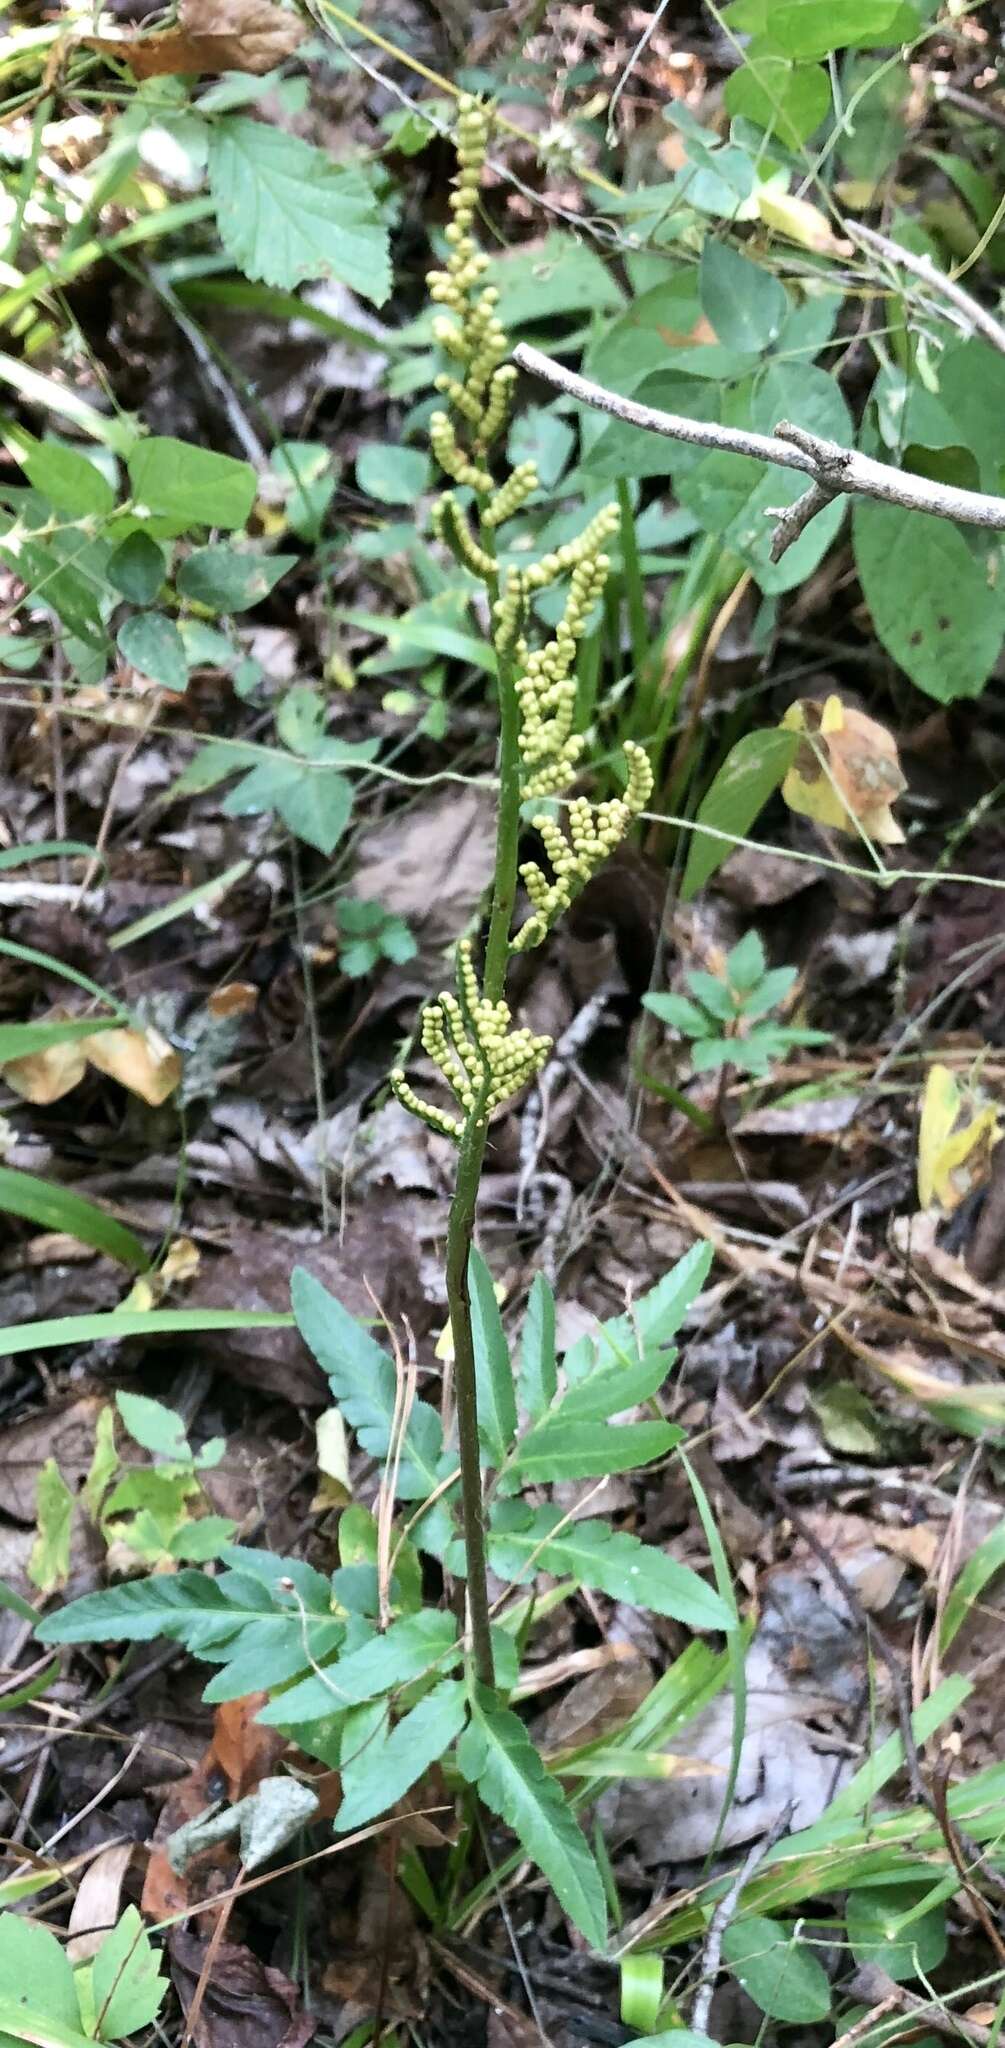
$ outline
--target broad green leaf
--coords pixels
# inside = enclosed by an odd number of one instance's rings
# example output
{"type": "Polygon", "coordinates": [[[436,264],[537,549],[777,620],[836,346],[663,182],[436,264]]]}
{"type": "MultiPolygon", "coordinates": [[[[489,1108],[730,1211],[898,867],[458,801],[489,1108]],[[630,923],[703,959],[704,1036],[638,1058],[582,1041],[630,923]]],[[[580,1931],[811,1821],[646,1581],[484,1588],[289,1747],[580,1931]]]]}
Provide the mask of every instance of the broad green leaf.
{"type": "Polygon", "coordinates": [[[810,1948],[772,1920],[756,1916],[733,1920],[724,1931],[721,1958],[756,2005],[770,2018],[807,2024],[826,2018],[831,2008],[831,1987],[822,1965],[810,1948]]]}
{"type": "Polygon", "coordinates": [[[695,1038],[708,1034],[710,1019],[708,1014],[688,998],[671,992],[654,992],[643,996],[643,1006],[660,1020],[682,1035],[695,1038]]]}
{"type": "Polygon", "coordinates": [[[507,456],[513,465],[530,460],[534,462],[541,486],[546,490],[554,489],[571,456],[575,445],[575,433],[568,421],[549,407],[524,407],[513,422],[507,442],[507,456]]]}
{"type": "Polygon", "coordinates": [[[537,1425],[523,1438],[517,1449],[515,1464],[524,1484],[538,1484],[570,1478],[597,1477],[633,1469],[667,1455],[681,1440],[682,1430],[663,1422],[636,1422],[614,1427],[600,1422],[566,1422],[549,1419],[537,1425]]]}
{"type": "Polygon", "coordinates": [[[191,1454],[183,1422],[176,1412],[153,1398],[120,1390],[116,1392],[115,1403],[129,1436],[143,1448],[164,1458],[189,1462],[191,1454]]]}
{"type": "Polygon", "coordinates": [[[918,32],[919,8],[903,4],[903,0],[739,0],[728,11],[729,26],[758,33],[767,32],[778,49],[791,58],[821,59],[842,48],[860,45],[872,48],[906,39],[918,32]]]}
{"type": "Polygon", "coordinates": [[[873,1965],[898,1984],[935,1971],[945,1958],[948,1946],[944,1905],[925,1905],[932,1893],[932,1885],[893,1884],[850,1891],[846,1908],[847,1936],[854,1960],[860,1966],[873,1965]]]}
{"type": "Polygon", "coordinates": [[[274,1697],[258,1716],[261,1722],[282,1727],[291,1723],[305,1723],[329,1716],[337,1708],[360,1704],[442,1668],[456,1657],[456,1621],[450,1613],[426,1609],[391,1623],[383,1634],[375,1635],[359,1648],[342,1656],[321,1676],[315,1673],[274,1697]]]}
{"type": "MultiPolygon", "coordinates": [[[[771,510],[786,507],[805,492],[806,478],[738,455],[715,451],[689,461],[693,451],[685,451],[684,460],[672,453],[669,464],[678,478],[678,497],[724,545],[746,561],[764,592],[778,594],[805,580],[835,538],[845,513],[841,499],[835,500],[816,515],[778,563],[770,562],[771,510]]],[[[771,434],[781,418],[797,418],[804,429],[849,446],[855,435],[846,404],[834,379],[812,363],[771,361],[762,375],[729,393],[723,407],[728,423],[771,434]]]]}
{"type": "Polygon", "coordinates": [[[514,1830],[524,1850],[545,1874],[564,1910],[594,1948],[602,1948],[606,1938],[606,1899],[602,1878],[581,1830],[558,1784],[548,1773],[522,1722],[514,1713],[476,1695],[472,1700],[472,1718],[458,1745],[457,1762],[465,1779],[477,1786],[484,1803],[514,1830]]]}
{"type": "Polygon", "coordinates": [[[224,1549],[223,1561],[229,1568],[213,1580],[196,1570],[148,1578],[84,1597],[44,1621],[45,1639],[60,1643],[106,1640],[148,1641],[160,1635],[181,1643],[194,1655],[224,1667],[207,1688],[206,1699],[224,1700],[288,1682],[337,1649],[345,1637],[345,1622],[332,1614],[329,1582],[302,1562],[239,1548],[224,1549]]]}
{"type": "Polygon", "coordinates": [[[577,1579],[580,1583],[629,1604],[672,1617],[691,1629],[729,1631],[735,1624],[735,1613],[693,1570],[681,1564],[654,1545],[647,1545],[626,1531],[616,1531],[604,1520],[568,1520],[557,1507],[529,1508],[522,1502],[501,1502],[493,1512],[488,1540],[490,1564],[497,1575],[518,1583],[531,1580],[536,1569],[577,1579]]]}
{"type": "Polygon", "coordinates": [[[247,277],[288,291],[307,278],[336,277],[378,306],[385,303],[391,284],[388,236],[375,195],[360,169],[336,165],[322,150],[271,125],[241,117],[216,121],[210,137],[209,173],[220,235],[228,254],[247,277]]]}
{"type": "Polygon", "coordinates": [[[699,290],[702,309],[720,341],[729,347],[758,354],[765,351],[781,330],[790,305],[784,286],[771,271],[756,263],[728,243],[709,235],[705,241],[699,265],[699,290]]]}
{"type": "Polygon", "coordinates": [[[430,460],[424,451],[393,443],[364,443],[356,455],[356,476],[359,487],[367,496],[389,504],[415,504],[430,485],[430,460]]]}
{"type": "Polygon", "coordinates": [[[797,149],[821,125],[830,110],[831,96],[827,73],[817,64],[796,64],[765,39],[757,38],[747,45],[743,62],[727,79],[722,99],[730,115],[748,118],[789,148],[797,149]]]}
{"type": "Polygon", "coordinates": [[[140,1273],[151,1264],[146,1250],[134,1233],[98,1206],[72,1190],[41,1179],[22,1171],[0,1165],[0,1210],[23,1217],[47,1230],[65,1232],[140,1273]]]}
{"type": "Polygon", "coordinates": [[[979,695],[998,658],[1005,629],[1005,579],[1001,574],[1001,549],[996,547],[983,557],[980,543],[972,544],[949,522],[923,514],[861,501],[854,508],[852,528],[856,566],[875,631],[887,651],[924,692],[944,703],[979,695]]]}
{"type": "Polygon", "coordinates": [[[189,667],[185,646],[176,624],[159,612],[142,612],[134,614],[124,621],[117,634],[117,646],[124,659],[141,674],[160,686],[181,693],[187,688],[189,667]]]}
{"type": "MultiPolygon", "coordinates": [[[[297,1267],[291,1280],[291,1296],[297,1328],[328,1377],[334,1398],[364,1451],[379,1461],[387,1458],[396,1396],[395,1366],[381,1346],[312,1275],[297,1267]]],[[[400,1498],[423,1499],[438,1485],[438,1463],[443,1446],[439,1415],[422,1400],[413,1403],[404,1440],[398,1487],[400,1498]]]]}
{"type": "Polygon", "coordinates": [[[54,441],[41,441],[24,457],[23,466],[32,484],[58,512],[74,519],[89,516],[101,517],[111,512],[115,503],[115,494],[110,483],[93,462],[81,454],[54,441]]]}
{"type": "Polygon", "coordinates": [[[235,549],[225,545],[213,545],[195,550],[181,565],[177,579],[179,593],[217,612],[229,614],[243,611],[262,601],[285,573],[298,562],[296,555],[268,555],[235,549]]]}
{"type": "Polygon", "coordinates": [[[538,1421],[550,1405],[557,1390],[557,1366],[555,1344],[555,1303],[553,1291],[545,1275],[539,1271],[532,1282],[521,1340],[521,1361],[519,1381],[520,1398],[524,1411],[532,1422],[538,1421]]]}
{"type": "Polygon", "coordinates": [[[139,442],[129,457],[128,466],[134,499],[151,513],[180,523],[180,530],[198,526],[215,526],[230,530],[246,525],[256,494],[256,476],[251,464],[171,437],[152,437],[139,442]]]}
{"type": "Polygon", "coordinates": [[[508,1346],[490,1272],[478,1250],[472,1247],[468,1273],[471,1307],[471,1322],[477,1381],[479,1435],[490,1462],[497,1466],[502,1463],[516,1435],[517,1415],[513,1375],[508,1346]]]}
{"type": "Polygon", "coordinates": [[[660,1281],[634,1304],[631,1313],[605,1321],[594,1334],[586,1334],[565,1355],[562,1368],[569,1388],[548,1419],[549,1425],[604,1420],[651,1397],[664,1382],[676,1359],[676,1350],[667,1348],[706,1280],[713,1256],[710,1244],[699,1241],[660,1281]]]}
{"type": "Polygon", "coordinates": [[[729,840],[718,839],[700,831],[700,827],[745,837],[774,790],[779,787],[790,766],[796,750],[797,735],[771,727],[746,734],[731,749],[700,804],[696,818],[682,884],[682,899],[690,902],[734,849],[729,840]]]}
{"type": "Polygon", "coordinates": [[[115,1928],[108,1933],[94,1957],[91,1976],[91,1993],[96,2021],[96,2038],[103,2042],[117,2041],[149,2025],[156,2016],[167,1988],[167,1980],[160,1972],[160,1954],[153,1947],[136,1906],[127,1906],[115,1928]]]}
{"type": "Polygon", "coordinates": [[[55,1459],[50,1456],[39,1471],[36,1493],[37,1534],[27,1565],[28,1576],[43,1595],[48,1595],[65,1585],[69,1575],[71,1533],[74,1505],[74,1495],[64,1480],[55,1459]]]}
{"type": "Polygon", "coordinates": [[[24,2037],[4,2030],[5,2010],[23,2008],[30,1986],[34,2012],[59,2027],[81,2031],[80,2014],[72,1968],[62,1945],[51,1931],[17,1914],[8,1911],[0,1914],[0,2048],[20,2048],[24,2037]]]}
{"type": "Polygon", "coordinates": [[[345,831],[352,812],[353,795],[352,784],[335,769],[315,767],[297,759],[276,755],[253,768],[227,796],[222,807],[229,816],[244,816],[274,809],[291,833],[327,856],[331,854],[345,831]]]}
{"type": "Polygon", "coordinates": [[[126,537],[114,550],[107,565],[107,577],[113,588],[132,603],[142,606],[149,605],[157,595],[166,575],[166,563],[163,549],[147,534],[135,532],[126,537]]]}
{"type": "Polygon", "coordinates": [[[488,277],[500,294],[498,315],[505,329],[546,321],[558,315],[581,313],[593,316],[620,310],[625,299],[612,273],[593,248],[576,234],[556,230],[531,246],[516,249],[492,262],[488,277]]]}
{"type": "Polygon", "coordinates": [[[445,1752],[460,1733],[467,1717],[466,1687],[460,1682],[447,1680],[435,1686],[401,1721],[389,1729],[387,1707],[383,1705],[376,1731],[366,1742],[367,1724],[358,1718],[371,1711],[365,1708],[350,1712],[345,1722],[341,1765],[342,1803],[334,1821],[337,1832],[346,1832],[364,1824],[392,1807],[445,1752]]]}

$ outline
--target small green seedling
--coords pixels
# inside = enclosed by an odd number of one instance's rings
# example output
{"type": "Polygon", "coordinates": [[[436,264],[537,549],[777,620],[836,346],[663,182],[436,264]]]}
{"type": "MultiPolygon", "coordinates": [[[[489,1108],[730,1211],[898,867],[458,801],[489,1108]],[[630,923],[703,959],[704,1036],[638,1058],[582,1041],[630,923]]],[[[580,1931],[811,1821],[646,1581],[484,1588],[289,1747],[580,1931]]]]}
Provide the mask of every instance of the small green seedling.
{"type": "Polygon", "coordinates": [[[796,968],[768,969],[760,936],[752,930],[727,955],[722,976],[695,970],[686,975],[691,997],[670,993],[652,993],[643,998],[646,1009],[691,1042],[690,1063],[695,1072],[729,1065],[757,1077],[767,1075],[772,1065],[795,1047],[828,1043],[830,1033],[782,1025],[771,1013],[777,1011],[796,981],[796,968]]]}
{"type": "Polygon", "coordinates": [[[345,942],[340,946],[338,961],[341,971],[351,978],[360,978],[368,974],[384,959],[401,964],[417,953],[417,943],[407,923],[400,917],[388,911],[379,902],[344,898],[337,909],[340,938],[345,942]]]}

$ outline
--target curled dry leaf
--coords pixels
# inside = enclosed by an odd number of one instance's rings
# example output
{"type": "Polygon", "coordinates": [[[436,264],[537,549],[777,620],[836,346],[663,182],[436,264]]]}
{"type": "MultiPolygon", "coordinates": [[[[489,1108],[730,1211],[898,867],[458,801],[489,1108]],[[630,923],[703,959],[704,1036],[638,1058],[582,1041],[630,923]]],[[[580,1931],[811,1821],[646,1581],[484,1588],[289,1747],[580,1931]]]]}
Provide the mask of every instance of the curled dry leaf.
{"type": "Polygon", "coordinates": [[[82,1877],[74,1899],[69,1922],[69,1939],[66,1945],[67,1956],[74,1965],[90,1960],[119,1918],[123,1882],[136,1845],[128,1841],[111,1845],[101,1851],[82,1877]]]}
{"type": "Polygon", "coordinates": [[[134,1030],[128,1025],[120,1031],[103,1031],[84,1041],[91,1066],[129,1090],[130,1095],[138,1095],[155,1110],[176,1090],[181,1077],[181,1056],[151,1023],[143,1030],[134,1030]]]}
{"type": "Polygon", "coordinates": [[[903,844],[904,834],[890,807],[906,787],[894,738],[883,726],[830,694],[822,705],[815,699],[800,700],[790,706],[781,725],[804,736],[782,786],[783,797],[792,810],[819,823],[885,845],[903,844]]]}
{"type": "Polygon", "coordinates": [[[182,0],[177,25],[147,35],[84,36],[85,45],[101,54],[124,59],[138,79],[171,74],[194,75],[232,70],[263,76],[295,51],[307,31],[296,14],[271,0],[182,0]]]}
{"type": "MultiPolygon", "coordinates": [[[[47,1106],[58,1101],[78,1085],[86,1070],[86,1040],[76,1039],[48,1046],[41,1050],[6,1062],[0,1070],[8,1086],[25,1101],[40,1106],[47,1106]]],[[[39,1021],[54,1022],[70,1014],[62,1009],[56,1009],[39,1021]]]]}

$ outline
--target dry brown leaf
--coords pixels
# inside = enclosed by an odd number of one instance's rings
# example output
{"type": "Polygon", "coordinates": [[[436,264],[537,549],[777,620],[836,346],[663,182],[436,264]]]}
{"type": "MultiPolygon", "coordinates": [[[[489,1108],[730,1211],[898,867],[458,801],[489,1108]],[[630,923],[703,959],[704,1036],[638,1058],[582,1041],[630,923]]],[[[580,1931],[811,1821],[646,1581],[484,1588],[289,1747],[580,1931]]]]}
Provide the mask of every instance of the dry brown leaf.
{"type": "Polygon", "coordinates": [[[387,909],[417,925],[424,946],[443,944],[465,926],[491,879],[494,857],[491,797],[480,789],[455,787],[426,804],[398,813],[360,840],[353,882],[357,898],[378,901],[387,909]]]}
{"type": "MultiPolygon", "coordinates": [[[[212,1954],[210,1971],[192,2035],[196,2048],[303,2048],[315,2031],[320,2019],[304,2011],[297,1988],[277,1969],[266,1967],[246,1946],[222,1941],[212,1954]]],[[[184,2013],[191,2009],[209,1957],[209,1944],[188,1928],[174,1927],[168,1943],[173,1981],[184,2013]]]]}
{"type": "Polygon", "coordinates": [[[122,1842],[102,1850],[81,1879],[70,1914],[66,1955],[74,1965],[90,1960],[119,1917],[122,1887],[135,1845],[131,1842],[122,1842]]]}
{"type": "MultiPolygon", "coordinates": [[[[255,1717],[267,1696],[259,1692],[221,1704],[215,1711],[213,1740],[195,1768],[171,1787],[158,1822],[145,1877],[141,1905],[142,1912],[153,1920],[167,1919],[190,1906],[188,1878],[174,1871],[166,1852],[166,1839],[185,1823],[192,1820],[215,1801],[225,1797],[233,1802],[255,1789],[262,1778],[267,1776],[286,1747],[286,1739],[276,1731],[256,1724],[255,1717]]],[[[234,1865],[233,1847],[223,1844],[199,1858],[197,1883],[205,1890],[207,1870],[234,1865]]]]}
{"type": "Polygon", "coordinates": [[[292,54],[306,35],[306,28],[296,14],[268,0],[182,0],[177,26],[144,35],[88,36],[82,39],[88,48],[126,61],[138,79],[171,74],[194,75],[232,70],[262,76],[292,54]]]}
{"type": "MultiPolygon", "coordinates": [[[[45,1106],[56,1102],[78,1085],[86,1070],[86,1040],[75,1039],[47,1047],[43,1050],[6,1062],[2,1067],[3,1079],[21,1098],[35,1105],[45,1106]]],[[[37,1021],[46,1023],[59,1020],[68,1014],[65,1010],[55,1009],[37,1021]]]]}
{"type": "Polygon", "coordinates": [[[100,1396],[84,1396],[68,1404],[48,1408],[5,1427],[0,1462],[0,1496],[5,1517],[33,1526],[36,1514],[36,1490],[38,1474],[47,1457],[54,1457],[68,1486],[75,1491],[89,1469],[93,1453],[98,1414],[105,1403],[100,1396]]]}
{"type": "Polygon", "coordinates": [[[182,1058],[154,1026],[141,1029],[126,1027],[98,1034],[86,1042],[88,1062],[153,1107],[159,1107],[176,1088],[182,1076],[182,1058]]]}
{"type": "Polygon", "coordinates": [[[892,814],[891,806],[906,786],[894,737],[881,725],[831,693],[822,704],[816,699],[799,700],[788,707],[781,727],[803,735],[783,784],[782,797],[793,811],[851,835],[860,833],[882,846],[903,843],[904,833],[892,814]]]}

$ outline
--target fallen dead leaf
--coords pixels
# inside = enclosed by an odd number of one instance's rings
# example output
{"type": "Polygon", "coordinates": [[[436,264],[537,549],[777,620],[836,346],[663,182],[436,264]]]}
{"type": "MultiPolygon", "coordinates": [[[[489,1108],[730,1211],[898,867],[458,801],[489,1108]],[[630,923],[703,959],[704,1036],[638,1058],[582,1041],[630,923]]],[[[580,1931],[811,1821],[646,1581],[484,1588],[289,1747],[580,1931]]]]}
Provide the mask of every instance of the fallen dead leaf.
{"type": "MultiPolygon", "coordinates": [[[[216,1801],[226,1799],[232,1803],[254,1790],[263,1777],[267,1776],[286,1747],[285,1737],[257,1723],[255,1717],[267,1696],[259,1692],[220,1704],[215,1711],[213,1741],[194,1769],[171,1786],[159,1818],[146,1871],[141,1904],[141,1911],[153,1920],[163,1920],[185,1910],[191,1903],[187,1876],[175,1872],[168,1858],[165,1845],[168,1837],[216,1801]]],[[[207,1869],[233,1865],[233,1850],[224,1844],[198,1859],[199,1883],[204,1889],[207,1869]]]]}
{"type": "Polygon", "coordinates": [[[89,49],[125,60],[139,80],[169,74],[197,75],[231,70],[262,76],[292,54],[306,35],[306,26],[295,13],[269,0],[182,0],[176,26],[144,35],[86,36],[81,39],[89,49]]]}
{"type": "Polygon", "coordinates": [[[443,944],[463,929],[492,878],[494,854],[492,797],[476,788],[453,789],[427,803],[396,815],[360,840],[353,882],[355,897],[375,901],[419,927],[424,946],[443,944]]]}
{"type": "Polygon", "coordinates": [[[104,1848],[85,1872],[78,1887],[70,1915],[66,1951],[69,1961],[75,1965],[90,1960],[111,1928],[115,1926],[119,1916],[123,1883],[135,1846],[131,1841],[104,1848]]]}
{"type": "Polygon", "coordinates": [[[906,787],[894,738],[883,726],[831,693],[822,704],[816,699],[797,700],[786,712],[781,727],[803,735],[782,787],[783,798],[792,810],[819,823],[885,845],[903,844],[904,832],[892,815],[891,805],[906,787]]]}
{"type": "MultiPolygon", "coordinates": [[[[86,1070],[86,1040],[70,1040],[4,1063],[1,1071],[5,1081],[21,1098],[35,1105],[46,1106],[58,1101],[78,1085],[86,1070]]],[[[70,1014],[61,1008],[48,1013],[40,1022],[57,1021],[70,1014]]]]}
{"type": "Polygon", "coordinates": [[[98,1414],[105,1404],[99,1396],[84,1396],[65,1407],[48,1408],[6,1427],[0,1457],[0,1495],[5,1516],[22,1523],[34,1525],[38,1474],[47,1457],[54,1458],[68,1486],[75,1492],[88,1471],[93,1453],[98,1414]]]}
{"type": "MultiPolygon", "coordinates": [[[[304,2048],[316,2030],[319,2017],[304,2010],[297,1987],[278,1970],[266,1967],[247,1947],[224,1941],[217,1946],[192,2037],[196,2048],[304,2048]]],[[[207,1960],[208,1943],[182,1927],[173,1928],[168,1940],[171,1974],[184,2014],[189,2012],[207,1960]]]]}
{"type": "Polygon", "coordinates": [[[86,1042],[88,1062],[153,1107],[160,1106],[176,1088],[182,1076],[182,1058],[155,1027],[148,1026],[143,1030],[127,1027],[98,1034],[86,1042]]]}

